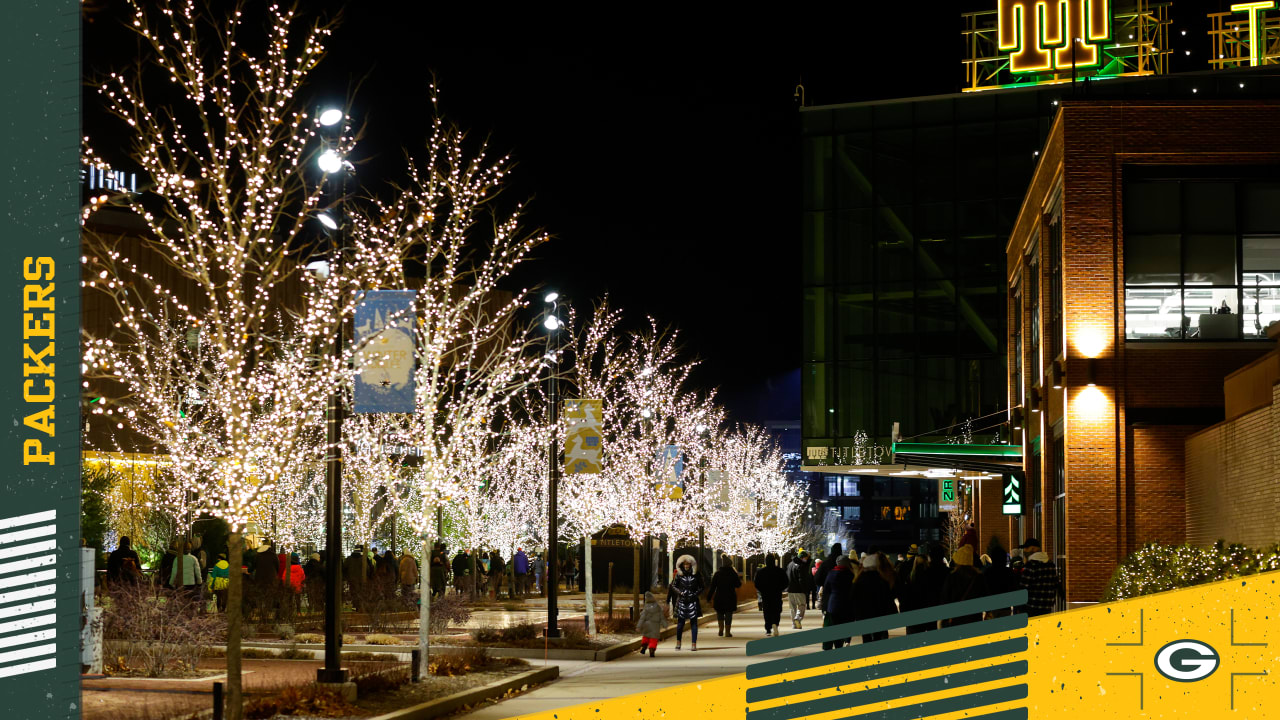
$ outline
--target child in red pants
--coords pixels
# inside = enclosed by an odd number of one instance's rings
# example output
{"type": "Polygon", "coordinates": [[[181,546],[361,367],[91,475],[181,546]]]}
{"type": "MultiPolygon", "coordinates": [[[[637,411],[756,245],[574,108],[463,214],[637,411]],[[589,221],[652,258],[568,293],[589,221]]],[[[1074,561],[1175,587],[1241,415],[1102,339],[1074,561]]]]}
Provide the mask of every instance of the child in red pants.
{"type": "Polygon", "coordinates": [[[640,651],[642,655],[648,649],[650,657],[654,657],[661,633],[667,624],[664,607],[657,603],[655,596],[650,592],[646,592],[644,597],[645,605],[639,616],[636,629],[642,635],[640,651]]]}

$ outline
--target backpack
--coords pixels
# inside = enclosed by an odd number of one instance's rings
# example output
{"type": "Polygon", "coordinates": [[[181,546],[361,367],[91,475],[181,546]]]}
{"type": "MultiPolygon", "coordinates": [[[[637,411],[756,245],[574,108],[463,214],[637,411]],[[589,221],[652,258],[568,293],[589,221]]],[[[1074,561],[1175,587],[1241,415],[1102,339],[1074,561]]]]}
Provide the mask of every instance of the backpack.
{"type": "Polygon", "coordinates": [[[122,560],[121,567],[121,577],[130,580],[136,580],[141,578],[141,571],[135,559],[131,557],[127,557],[122,560]]]}

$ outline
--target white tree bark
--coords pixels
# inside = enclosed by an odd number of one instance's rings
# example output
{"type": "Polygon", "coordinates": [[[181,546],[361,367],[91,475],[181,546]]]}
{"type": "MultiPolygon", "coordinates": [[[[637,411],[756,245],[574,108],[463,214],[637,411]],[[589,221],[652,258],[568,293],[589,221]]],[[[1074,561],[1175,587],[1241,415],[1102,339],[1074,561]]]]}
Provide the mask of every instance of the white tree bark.
{"type": "Polygon", "coordinates": [[[420,613],[419,622],[420,680],[425,681],[429,676],[429,650],[430,588],[429,581],[430,573],[431,543],[429,530],[424,528],[422,536],[422,559],[419,570],[420,613]]]}

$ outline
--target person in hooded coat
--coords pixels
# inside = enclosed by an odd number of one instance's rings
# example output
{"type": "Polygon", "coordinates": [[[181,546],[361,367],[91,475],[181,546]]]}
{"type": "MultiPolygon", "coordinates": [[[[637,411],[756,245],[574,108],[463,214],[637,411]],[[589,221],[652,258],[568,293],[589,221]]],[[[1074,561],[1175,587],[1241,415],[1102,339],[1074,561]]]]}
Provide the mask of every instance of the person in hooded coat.
{"type": "Polygon", "coordinates": [[[766,637],[771,636],[775,625],[780,630],[780,621],[782,610],[782,595],[786,589],[788,581],[787,575],[783,569],[777,566],[777,556],[769,553],[766,557],[766,566],[757,571],[754,581],[755,586],[761,600],[766,632],[766,637]]]}
{"type": "Polygon", "coordinates": [[[638,618],[636,629],[642,636],[640,652],[642,656],[647,648],[650,657],[654,657],[661,634],[668,624],[664,606],[658,604],[656,598],[652,592],[646,591],[644,598],[645,605],[638,618]]]}
{"type": "MultiPolygon", "coordinates": [[[[870,553],[862,559],[862,571],[853,582],[853,594],[854,616],[856,620],[865,620],[897,613],[893,591],[884,574],[893,572],[882,553],[870,553]]],[[[888,638],[889,634],[888,629],[862,635],[862,642],[867,643],[888,638]]]]}
{"type": "Polygon", "coordinates": [[[690,626],[692,651],[696,651],[697,631],[697,622],[701,612],[699,598],[704,588],[703,580],[697,572],[696,562],[691,555],[681,555],[676,564],[676,573],[669,588],[667,602],[674,607],[674,616],[677,622],[677,638],[676,651],[681,649],[684,625],[688,620],[690,626]]]}
{"type": "MultiPolygon", "coordinates": [[[[985,581],[981,573],[973,565],[973,551],[970,545],[964,543],[952,555],[953,567],[943,586],[942,595],[942,604],[948,604],[982,597],[988,594],[985,581]]],[[[982,613],[975,613],[944,620],[941,626],[946,627],[982,621],[982,613]]]]}
{"type": "MultiPolygon", "coordinates": [[[[816,588],[820,589],[824,587],[827,575],[835,568],[835,564],[839,558],[844,554],[841,543],[834,543],[830,551],[816,571],[814,578],[816,588]]],[[[823,607],[820,597],[819,608],[823,607]]]]}
{"type": "MultiPolygon", "coordinates": [[[[915,610],[938,606],[941,602],[942,588],[950,572],[944,562],[945,550],[940,544],[934,543],[929,547],[927,555],[918,556],[910,575],[905,593],[904,610],[915,610]]],[[[907,631],[908,635],[938,629],[937,621],[908,626],[907,631]]]]}
{"type": "Polygon", "coordinates": [[[130,582],[135,582],[141,577],[140,572],[141,564],[137,552],[131,548],[131,541],[129,537],[125,536],[120,538],[119,546],[116,550],[110,553],[107,563],[106,579],[110,582],[117,582],[123,580],[130,582]],[[131,560],[132,564],[126,573],[125,566],[125,560],[131,560]]]}
{"type": "MultiPolygon", "coordinates": [[[[836,558],[829,557],[826,561],[833,566],[827,574],[821,591],[820,608],[824,614],[823,627],[855,621],[855,611],[853,591],[854,576],[851,560],[843,555],[836,558]]],[[[839,648],[850,642],[852,638],[844,638],[822,642],[823,651],[839,648]]]]}
{"type": "MultiPolygon", "coordinates": [[[[1020,589],[1019,579],[1008,566],[1008,555],[997,539],[993,537],[987,549],[987,554],[991,559],[991,563],[981,570],[988,594],[995,595],[1013,592],[1020,589]]],[[[1013,607],[1009,606],[988,611],[988,617],[1001,617],[1013,614],[1013,607]]]]}
{"type": "Polygon", "coordinates": [[[737,589],[743,582],[727,556],[721,558],[721,565],[712,578],[707,595],[707,599],[712,605],[716,613],[719,627],[718,636],[732,637],[731,628],[733,615],[737,607],[737,589]]]}

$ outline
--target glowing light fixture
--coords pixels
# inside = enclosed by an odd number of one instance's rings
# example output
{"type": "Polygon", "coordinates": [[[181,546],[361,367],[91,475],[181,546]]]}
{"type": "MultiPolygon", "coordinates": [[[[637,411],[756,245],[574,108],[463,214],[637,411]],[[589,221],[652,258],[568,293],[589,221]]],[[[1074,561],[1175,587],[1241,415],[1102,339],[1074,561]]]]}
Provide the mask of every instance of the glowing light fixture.
{"type": "Polygon", "coordinates": [[[329,127],[336,125],[344,119],[345,115],[342,111],[336,108],[329,108],[322,111],[318,118],[319,122],[322,126],[329,127]]]}
{"type": "Polygon", "coordinates": [[[316,215],[316,216],[320,223],[330,230],[337,230],[338,224],[330,214],[321,212],[316,215]]]}
{"type": "Polygon", "coordinates": [[[330,149],[325,151],[318,157],[317,163],[321,170],[326,173],[335,173],[342,169],[343,165],[343,160],[337,153],[330,149]]]}
{"type": "Polygon", "coordinates": [[[548,330],[556,330],[560,328],[561,324],[558,318],[553,315],[549,315],[544,321],[544,327],[548,330]]]}

